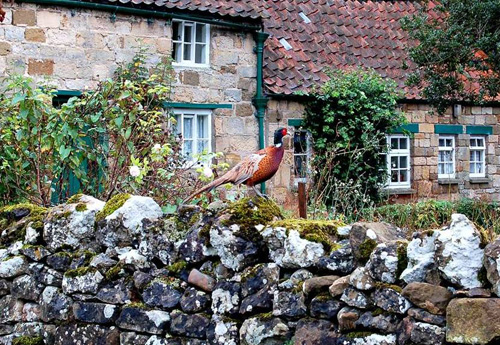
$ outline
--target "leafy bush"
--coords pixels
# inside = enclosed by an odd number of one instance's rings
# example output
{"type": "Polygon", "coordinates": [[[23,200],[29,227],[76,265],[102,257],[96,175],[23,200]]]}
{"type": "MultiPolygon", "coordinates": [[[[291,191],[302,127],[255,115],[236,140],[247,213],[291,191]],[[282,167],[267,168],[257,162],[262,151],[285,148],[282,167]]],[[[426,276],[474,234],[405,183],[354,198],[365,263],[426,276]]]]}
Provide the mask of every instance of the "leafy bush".
{"type": "Polygon", "coordinates": [[[452,213],[462,213],[477,225],[489,232],[489,237],[492,237],[493,233],[500,234],[500,209],[498,203],[492,203],[475,199],[466,199],[465,198],[454,202],[430,200],[411,204],[398,204],[386,205],[371,209],[365,209],[363,213],[365,220],[376,220],[389,222],[399,227],[407,228],[411,230],[426,230],[439,228],[450,222],[452,213]]]}
{"type": "Polygon", "coordinates": [[[304,127],[311,132],[314,141],[313,145],[315,156],[313,162],[314,178],[313,205],[323,204],[332,209],[334,213],[349,216],[357,214],[360,210],[379,198],[380,187],[387,182],[385,155],[380,154],[387,151],[386,136],[391,130],[405,123],[405,115],[397,111],[397,101],[400,96],[393,82],[384,79],[373,71],[358,70],[331,72],[329,80],[316,92],[312,93],[313,100],[306,105],[304,127]]]}
{"type": "Polygon", "coordinates": [[[34,87],[31,79],[20,76],[9,77],[4,84],[0,101],[0,155],[0,201],[6,204],[26,200],[49,206],[53,194],[57,194],[57,200],[62,201],[69,197],[68,180],[73,174],[80,182],[80,192],[108,200],[115,194],[130,193],[153,196],[161,205],[175,204],[195,189],[201,181],[193,171],[192,167],[198,167],[198,173],[205,169],[205,175],[211,175],[211,169],[221,166],[210,166],[211,159],[219,156],[215,154],[201,155],[198,159],[206,162],[205,166],[199,166],[197,161],[187,161],[182,152],[182,141],[175,130],[175,120],[164,104],[170,100],[172,74],[170,63],[160,63],[152,69],[146,65],[144,52],[139,52],[132,61],[118,68],[113,78],[100,82],[95,90],[83,93],[81,97],[71,99],[60,108],[52,106],[53,91],[46,87],[42,89],[34,87]]]}

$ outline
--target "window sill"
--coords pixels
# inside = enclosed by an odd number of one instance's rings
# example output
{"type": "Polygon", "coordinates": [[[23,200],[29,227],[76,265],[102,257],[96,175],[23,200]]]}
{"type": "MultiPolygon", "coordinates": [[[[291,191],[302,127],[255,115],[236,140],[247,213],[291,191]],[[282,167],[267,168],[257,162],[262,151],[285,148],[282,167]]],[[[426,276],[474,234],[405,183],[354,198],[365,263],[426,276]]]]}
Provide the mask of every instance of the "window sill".
{"type": "Polygon", "coordinates": [[[210,64],[192,64],[176,63],[172,63],[172,67],[175,69],[181,70],[188,69],[197,69],[201,70],[208,69],[210,68],[210,64]]]}
{"type": "Polygon", "coordinates": [[[409,195],[416,194],[416,190],[411,188],[385,188],[384,191],[386,193],[389,195],[409,195]]]}
{"type": "Polygon", "coordinates": [[[486,177],[470,177],[469,182],[469,183],[474,184],[487,184],[491,182],[490,178],[486,177]]]}
{"type": "Polygon", "coordinates": [[[460,183],[460,179],[454,178],[438,178],[438,184],[443,185],[458,185],[460,183]]]}

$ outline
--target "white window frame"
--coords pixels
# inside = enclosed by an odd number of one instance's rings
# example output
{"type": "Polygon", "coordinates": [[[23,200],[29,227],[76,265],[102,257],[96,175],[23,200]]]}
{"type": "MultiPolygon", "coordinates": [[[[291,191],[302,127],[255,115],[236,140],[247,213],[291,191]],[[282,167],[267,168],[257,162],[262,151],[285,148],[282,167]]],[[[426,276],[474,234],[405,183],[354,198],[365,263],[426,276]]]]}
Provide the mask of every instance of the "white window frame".
{"type": "Polygon", "coordinates": [[[474,178],[475,177],[486,177],[486,138],[483,136],[470,136],[469,143],[470,154],[471,153],[473,152],[471,151],[479,151],[481,152],[480,156],[482,157],[482,160],[478,161],[473,160],[475,161],[470,160],[469,163],[469,173],[470,177],[474,178]],[[473,173],[471,167],[472,169],[472,164],[476,164],[478,163],[482,164],[482,173],[473,173]],[[472,140],[476,140],[476,144],[480,141],[482,141],[483,146],[472,146],[471,143],[472,140]]]}
{"type": "Polygon", "coordinates": [[[172,57],[177,43],[180,45],[180,61],[173,60],[172,64],[175,66],[200,67],[209,67],[210,63],[209,59],[210,55],[210,25],[208,24],[191,21],[178,20],[174,20],[172,23],[172,57]],[[205,25],[205,40],[203,43],[205,46],[205,63],[195,63],[195,49],[197,44],[196,39],[196,25],[205,25]],[[191,42],[187,43],[184,40],[184,31],[186,26],[192,26],[191,35],[191,42]],[[191,59],[187,60],[184,59],[184,46],[187,44],[191,44],[191,59]],[[174,22],[179,24],[180,35],[181,39],[177,40],[173,37],[174,33],[173,29],[174,25],[173,24],[174,22]]]}
{"type": "Polygon", "coordinates": [[[399,134],[395,134],[393,135],[386,135],[387,140],[388,150],[386,156],[387,171],[388,175],[387,184],[386,188],[411,188],[411,168],[410,141],[410,137],[405,135],[399,134]],[[392,182],[391,179],[392,174],[391,159],[393,157],[407,157],[407,168],[405,169],[398,168],[397,170],[407,170],[407,181],[399,182],[392,182]],[[391,139],[406,139],[407,143],[406,149],[391,149],[391,139]]]}
{"type": "Polygon", "coordinates": [[[295,153],[295,145],[293,148],[293,166],[294,184],[297,188],[299,182],[303,182],[305,183],[307,182],[307,178],[310,174],[310,170],[311,148],[311,136],[310,132],[300,128],[296,128],[298,129],[295,129],[293,134],[300,132],[305,132],[306,134],[306,147],[305,152],[301,153],[295,153]],[[296,169],[295,162],[295,157],[297,157],[298,156],[303,156],[305,157],[306,167],[306,177],[299,177],[295,174],[296,169]]]}
{"type": "Polygon", "coordinates": [[[456,153],[456,145],[455,136],[448,136],[440,135],[438,139],[438,178],[448,179],[452,179],[455,178],[456,170],[456,161],[455,157],[456,153]],[[452,171],[454,171],[450,174],[440,174],[439,171],[439,167],[440,163],[451,163],[449,162],[439,162],[439,152],[443,152],[441,151],[451,151],[451,155],[452,171]],[[446,146],[446,140],[448,140],[451,139],[452,141],[452,147],[446,146]],[[439,144],[439,140],[441,140],[442,138],[445,142],[445,146],[440,146],[439,144]]]}
{"type": "Polygon", "coordinates": [[[198,138],[198,125],[197,116],[207,116],[208,138],[202,138],[202,140],[208,140],[207,147],[207,153],[212,153],[212,113],[210,110],[190,109],[174,109],[174,115],[177,119],[176,128],[178,128],[177,134],[182,135],[182,154],[185,155],[185,148],[184,144],[186,140],[184,136],[184,124],[185,118],[189,117],[193,118],[193,138],[188,140],[193,140],[192,149],[192,155],[188,162],[195,162],[194,156],[202,152],[198,152],[198,142],[201,138],[198,138]]]}

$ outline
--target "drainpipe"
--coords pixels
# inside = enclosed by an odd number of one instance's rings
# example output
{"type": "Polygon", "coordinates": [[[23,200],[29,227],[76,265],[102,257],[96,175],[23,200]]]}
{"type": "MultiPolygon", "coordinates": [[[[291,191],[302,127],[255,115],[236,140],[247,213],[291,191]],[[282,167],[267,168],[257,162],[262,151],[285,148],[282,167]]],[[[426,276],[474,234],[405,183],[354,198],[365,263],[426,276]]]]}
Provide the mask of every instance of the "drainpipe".
{"type": "MultiPolygon", "coordinates": [[[[265,140],[264,121],[268,98],[264,96],[263,91],[263,59],[264,41],[268,38],[269,34],[262,32],[257,32],[253,35],[256,42],[256,46],[254,50],[257,55],[257,78],[256,93],[253,99],[253,104],[256,109],[255,115],[258,121],[259,135],[259,149],[265,148],[265,140]]],[[[265,183],[261,183],[261,191],[264,195],[266,188],[265,183]]]]}

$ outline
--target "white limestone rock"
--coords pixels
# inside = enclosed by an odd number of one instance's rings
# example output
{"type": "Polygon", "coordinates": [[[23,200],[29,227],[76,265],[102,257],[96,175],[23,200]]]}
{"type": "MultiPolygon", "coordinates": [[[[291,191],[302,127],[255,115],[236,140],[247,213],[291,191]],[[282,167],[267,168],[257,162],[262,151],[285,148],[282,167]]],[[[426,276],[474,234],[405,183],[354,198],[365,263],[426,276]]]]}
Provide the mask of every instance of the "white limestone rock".
{"type": "Polygon", "coordinates": [[[469,289],[476,287],[481,287],[482,283],[478,280],[478,275],[483,266],[482,262],[484,251],[481,247],[481,239],[480,234],[473,223],[465,216],[461,214],[453,214],[451,224],[446,228],[441,231],[437,232],[436,245],[436,253],[435,258],[440,272],[443,277],[450,282],[464,288],[469,289]]]}
{"type": "Polygon", "coordinates": [[[81,195],[78,203],[64,204],[55,207],[51,209],[44,223],[43,237],[46,242],[49,249],[56,251],[63,247],[69,246],[74,249],[91,249],[95,246],[91,243],[95,241],[95,215],[105,206],[104,202],[90,196],[81,195]]]}
{"type": "Polygon", "coordinates": [[[289,331],[289,327],[278,318],[274,318],[267,320],[256,317],[247,319],[243,323],[240,330],[240,340],[242,345],[259,345],[265,342],[266,343],[274,339],[277,340],[283,338],[289,331]]]}
{"type": "Polygon", "coordinates": [[[17,256],[12,258],[0,262],[0,278],[13,278],[23,274],[27,272],[28,267],[28,263],[25,257],[21,256],[17,256]]]}
{"type": "Polygon", "coordinates": [[[435,269],[435,263],[434,259],[435,251],[435,241],[438,235],[438,230],[431,233],[414,233],[414,238],[408,243],[407,250],[408,265],[399,278],[403,280],[407,283],[416,282],[426,282],[426,277],[429,271],[435,269]]]}
{"type": "Polygon", "coordinates": [[[103,281],[104,277],[100,272],[94,269],[87,269],[83,274],[79,275],[73,276],[67,273],[63,277],[62,284],[63,292],[66,294],[71,294],[76,292],[83,293],[91,293],[95,294],[98,290],[99,284],[103,281]]]}
{"type": "Polygon", "coordinates": [[[349,284],[353,286],[359,290],[369,290],[374,288],[375,286],[375,281],[373,280],[369,274],[368,269],[364,267],[358,267],[351,273],[349,281],[349,284]]]}
{"type": "Polygon", "coordinates": [[[134,195],[127,199],[122,206],[106,217],[107,222],[108,221],[119,219],[123,222],[123,226],[130,230],[132,234],[138,234],[142,229],[142,223],[143,219],[155,220],[162,217],[163,213],[159,205],[150,197],[138,196],[134,195]]]}
{"type": "Polygon", "coordinates": [[[301,238],[299,232],[293,229],[289,230],[287,235],[287,229],[283,227],[277,227],[275,228],[267,228],[261,233],[269,249],[269,253],[270,259],[282,267],[289,268],[305,268],[313,266],[318,263],[321,258],[325,255],[325,251],[321,243],[312,242],[301,238]]]}

